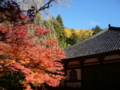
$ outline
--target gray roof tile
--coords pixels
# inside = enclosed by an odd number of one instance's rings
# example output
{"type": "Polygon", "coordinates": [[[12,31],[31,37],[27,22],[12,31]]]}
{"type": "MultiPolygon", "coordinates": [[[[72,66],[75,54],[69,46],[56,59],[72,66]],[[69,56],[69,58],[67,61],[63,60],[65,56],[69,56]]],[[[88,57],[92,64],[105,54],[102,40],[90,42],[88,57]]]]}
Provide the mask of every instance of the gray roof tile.
{"type": "Polygon", "coordinates": [[[76,44],[72,46],[65,49],[66,54],[66,58],[71,58],[85,56],[96,54],[98,54],[112,51],[116,50],[120,50],[120,28],[116,27],[109,27],[109,28],[100,32],[93,36],[91,36],[91,37],[76,44]]]}

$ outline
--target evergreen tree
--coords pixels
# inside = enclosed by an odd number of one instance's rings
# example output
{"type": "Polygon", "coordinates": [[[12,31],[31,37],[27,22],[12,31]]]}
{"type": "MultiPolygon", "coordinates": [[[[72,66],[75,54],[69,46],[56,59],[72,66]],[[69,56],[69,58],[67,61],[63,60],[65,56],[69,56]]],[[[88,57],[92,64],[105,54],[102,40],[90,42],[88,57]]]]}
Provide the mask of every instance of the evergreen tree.
{"type": "Polygon", "coordinates": [[[102,31],[101,27],[97,25],[96,24],[95,28],[92,28],[93,34],[94,35],[99,32],[102,31]]]}
{"type": "Polygon", "coordinates": [[[56,19],[59,23],[61,27],[62,25],[64,27],[63,23],[62,18],[59,13],[56,19]]]}
{"type": "Polygon", "coordinates": [[[65,48],[66,46],[66,39],[65,34],[64,27],[62,19],[60,15],[58,15],[54,24],[54,30],[55,28],[57,38],[59,42],[59,46],[62,48],[65,48]]]}

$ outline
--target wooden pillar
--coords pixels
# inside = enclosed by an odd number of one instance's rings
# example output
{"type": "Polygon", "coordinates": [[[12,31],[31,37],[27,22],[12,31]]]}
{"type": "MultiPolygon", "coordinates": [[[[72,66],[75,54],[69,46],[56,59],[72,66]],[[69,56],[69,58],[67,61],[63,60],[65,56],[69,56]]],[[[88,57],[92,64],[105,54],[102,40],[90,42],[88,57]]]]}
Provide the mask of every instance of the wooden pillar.
{"type": "Polygon", "coordinates": [[[100,65],[104,65],[103,64],[104,57],[98,57],[97,59],[99,60],[100,64],[100,65]]]}
{"type": "MultiPolygon", "coordinates": [[[[65,76],[67,76],[67,68],[68,62],[64,62],[64,64],[65,76]]],[[[66,84],[66,80],[64,80],[64,82],[65,88],[67,85],[66,84]]]]}
{"type": "Polygon", "coordinates": [[[83,67],[85,60],[83,59],[84,60],[79,60],[79,61],[81,65],[80,64],[81,74],[81,90],[83,86],[83,67]]]}

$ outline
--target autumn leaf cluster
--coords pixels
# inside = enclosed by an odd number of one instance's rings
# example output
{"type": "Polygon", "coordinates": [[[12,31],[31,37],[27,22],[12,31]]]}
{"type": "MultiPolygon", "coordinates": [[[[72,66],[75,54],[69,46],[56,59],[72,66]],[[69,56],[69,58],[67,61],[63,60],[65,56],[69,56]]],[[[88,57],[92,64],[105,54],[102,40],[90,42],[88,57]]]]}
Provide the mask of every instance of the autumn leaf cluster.
{"type": "Polygon", "coordinates": [[[19,6],[14,2],[10,2],[13,4],[9,4],[13,6],[11,6],[5,10],[6,11],[1,11],[0,15],[2,15],[3,19],[0,21],[2,22],[0,25],[0,78],[3,78],[3,80],[5,79],[4,77],[10,75],[8,76],[12,76],[15,78],[12,78],[12,83],[17,82],[17,84],[19,84],[26,90],[32,90],[32,87],[43,87],[45,83],[46,84],[54,87],[59,85],[61,79],[64,79],[64,73],[62,72],[63,68],[63,66],[60,59],[65,57],[65,53],[63,51],[58,45],[58,43],[56,39],[54,38],[45,39],[41,39],[41,38],[47,36],[45,35],[49,34],[50,30],[46,30],[33,24],[29,24],[27,23],[30,19],[21,12],[19,6]],[[6,10],[8,9],[13,9],[13,13],[10,12],[10,10],[6,10]],[[17,76],[17,77],[14,76],[18,75],[17,76]],[[8,20],[7,18],[8,16],[8,20]]]}
{"type": "Polygon", "coordinates": [[[33,25],[28,25],[14,24],[6,23],[8,24],[7,26],[3,25],[0,25],[0,29],[1,35],[0,40],[0,57],[1,55],[0,62],[0,76],[3,76],[10,73],[11,71],[14,72],[20,72],[21,76],[19,78],[19,83],[23,85],[23,86],[27,88],[26,90],[31,88],[29,83],[33,84],[33,86],[42,86],[43,83],[47,83],[50,86],[58,86],[60,82],[61,79],[63,78],[61,70],[63,70],[63,66],[61,63],[61,62],[60,58],[64,58],[64,52],[63,54],[62,49],[59,48],[57,44],[57,40],[53,38],[54,39],[44,40],[46,41],[36,39],[35,37],[41,37],[49,33],[49,30],[45,30],[39,27],[37,27],[33,25]],[[34,35],[30,35],[29,31],[32,27],[34,30],[34,35]],[[24,79],[22,80],[20,79],[24,77],[24,79]]]}

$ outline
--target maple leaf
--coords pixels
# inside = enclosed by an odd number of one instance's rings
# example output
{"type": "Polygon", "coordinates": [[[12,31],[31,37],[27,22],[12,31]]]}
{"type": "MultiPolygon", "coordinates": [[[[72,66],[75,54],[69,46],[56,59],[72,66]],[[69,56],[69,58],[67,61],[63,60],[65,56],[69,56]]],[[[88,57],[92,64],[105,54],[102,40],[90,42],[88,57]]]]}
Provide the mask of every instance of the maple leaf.
{"type": "Polygon", "coordinates": [[[25,88],[26,86],[26,90],[32,90],[30,84],[33,84],[33,86],[40,86],[41,88],[41,84],[46,83],[50,86],[54,86],[54,87],[59,85],[61,79],[64,79],[62,70],[64,69],[60,59],[65,57],[65,53],[63,53],[63,50],[57,46],[57,40],[53,38],[45,41],[43,41],[37,45],[37,42],[39,42],[39,40],[35,40],[36,37],[35,36],[39,36],[41,37],[49,33],[47,32],[50,32],[39,27],[33,26],[35,34],[34,33],[34,37],[29,34],[29,28],[27,25],[17,24],[15,22],[15,25],[11,24],[10,24],[7,26],[1,25],[0,28],[1,26],[0,32],[5,34],[7,36],[1,37],[0,46],[0,55],[2,55],[6,57],[2,59],[4,61],[0,64],[2,67],[2,72],[0,75],[1,76],[2,76],[6,75],[6,72],[20,72],[19,79],[23,79],[24,78],[25,83],[21,83],[25,88]],[[29,37],[33,37],[30,39],[29,41],[29,37]],[[47,47],[48,45],[49,47],[49,48],[47,47]],[[3,39],[4,38],[6,39],[3,39]]]}

